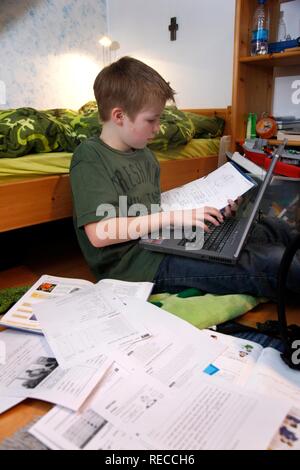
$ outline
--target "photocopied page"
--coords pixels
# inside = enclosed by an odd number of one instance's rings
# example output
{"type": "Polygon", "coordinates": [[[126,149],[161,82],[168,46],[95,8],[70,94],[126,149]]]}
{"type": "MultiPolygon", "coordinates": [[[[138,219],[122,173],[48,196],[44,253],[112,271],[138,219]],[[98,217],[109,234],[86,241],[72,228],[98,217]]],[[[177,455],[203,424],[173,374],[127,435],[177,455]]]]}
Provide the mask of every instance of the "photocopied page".
{"type": "Polygon", "coordinates": [[[292,405],[279,427],[269,446],[270,449],[279,450],[300,450],[300,375],[298,370],[294,370],[290,368],[283,362],[280,352],[272,348],[265,348],[260,356],[256,366],[253,371],[247,383],[247,388],[268,397],[286,400],[290,400],[292,405]]]}
{"type": "Polygon", "coordinates": [[[106,354],[129,343],[141,340],[151,335],[137,316],[134,322],[127,318],[124,312],[125,305],[119,300],[111,297],[110,291],[96,290],[94,286],[71,296],[57,299],[45,304],[36,306],[34,311],[41,326],[43,332],[60,366],[65,369],[73,367],[84,363],[89,359],[102,354],[106,354]]]}
{"type": "Polygon", "coordinates": [[[125,432],[118,429],[91,409],[81,412],[74,413],[64,408],[56,407],[29,430],[31,434],[51,449],[72,450],[142,450],[146,448],[139,440],[130,436],[125,432]]]}
{"type": "Polygon", "coordinates": [[[300,450],[300,408],[292,407],[289,411],[269,445],[267,449],[274,450],[300,450]]]}
{"type": "Polygon", "coordinates": [[[92,404],[101,398],[101,395],[111,386],[118,383],[131,374],[124,367],[117,362],[114,363],[98,386],[88,404],[76,412],[60,407],[56,407],[49,412],[32,427],[29,432],[51,449],[78,450],[137,450],[146,448],[145,444],[125,432],[118,429],[102,417],[91,408],[92,404]]]}
{"type": "Polygon", "coordinates": [[[284,362],[281,357],[281,353],[273,348],[265,348],[262,352],[252,373],[247,383],[247,388],[251,389],[263,394],[277,398],[289,399],[298,407],[300,408],[300,375],[299,371],[289,368],[284,362]]]}
{"type": "Polygon", "coordinates": [[[116,356],[119,362],[125,365],[129,369],[133,370],[137,367],[142,368],[145,373],[153,377],[166,386],[171,390],[176,390],[182,388],[186,388],[196,380],[201,380],[202,372],[208,365],[224,351],[225,347],[221,343],[216,344],[212,341],[203,339],[201,335],[195,336],[172,337],[164,334],[153,336],[143,342],[139,342],[129,346],[120,354],[116,356]]]}
{"type": "Polygon", "coordinates": [[[0,320],[0,325],[38,333],[41,333],[41,329],[36,317],[33,312],[33,307],[39,303],[76,292],[85,287],[93,285],[91,282],[83,280],[43,275],[0,320]]]}
{"type": "Polygon", "coordinates": [[[289,407],[288,403],[245,393],[239,388],[233,388],[219,384],[211,384],[204,379],[193,389],[189,388],[185,393],[172,393],[150,377],[146,375],[138,374],[136,370],[133,377],[127,377],[116,387],[111,387],[100,400],[93,404],[93,409],[99,414],[120,429],[140,439],[156,449],[184,450],[209,449],[266,449],[276,430],[284,417],[289,407]]]}
{"type": "Polygon", "coordinates": [[[161,206],[164,211],[182,209],[189,209],[198,208],[206,206],[214,207],[220,210],[228,205],[228,199],[236,200],[250,189],[255,186],[254,182],[249,179],[239,171],[229,161],[216,170],[212,172],[208,175],[185,185],[162,193],[161,198],[161,206]]]}
{"type": "Polygon", "coordinates": [[[112,293],[112,295],[117,297],[123,302],[133,297],[143,300],[147,300],[150,295],[154,285],[152,282],[133,282],[123,281],[112,279],[104,279],[99,281],[95,286],[96,289],[109,289],[112,293]]]}
{"type": "Polygon", "coordinates": [[[263,350],[262,346],[254,342],[209,330],[205,330],[211,339],[218,343],[228,347],[203,371],[214,380],[219,380],[242,386],[245,385],[257,362],[259,357],[263,350]]]}
{"type": "Polygon", "coordinates": [[[58,365],[57,361],[43,336],[17,331],[5,330],[0,333],[1,339],[5,342],[7,351],[6,363],[0,366],[0,396],[23,399],[27,397],[35,398],[47,401],[76,410],[83,404],[104,375],[113,361],[105,356],[97,357],[83,365],[66,370],[62,370],[58,365]]]}
{"type": "Polygon", "coordinates": [[[220,353],[225,349],[225,345],[221,346],[214,341],[213,342],[205,330],[201,330],[190,323],[175,315],[149,302],[144,302],[138,299],[131,298],[127,302],[124,311],[128,320],[134,323],[138,321],[142,322],[145,327],[150,330],[153,336],[165,334],[169,337],[174,337],[182,340],[183,341],[198,341],[204,354],[207,349],[214,348],[216,347],[216,351],[220,353]]]}
{"type": "Polygon", "coordinates": [[[0,414],[3,413],[11,408],[15,406],[23,401],[23,398],[13,397],[5,396],[0,393],[0,414]]]}

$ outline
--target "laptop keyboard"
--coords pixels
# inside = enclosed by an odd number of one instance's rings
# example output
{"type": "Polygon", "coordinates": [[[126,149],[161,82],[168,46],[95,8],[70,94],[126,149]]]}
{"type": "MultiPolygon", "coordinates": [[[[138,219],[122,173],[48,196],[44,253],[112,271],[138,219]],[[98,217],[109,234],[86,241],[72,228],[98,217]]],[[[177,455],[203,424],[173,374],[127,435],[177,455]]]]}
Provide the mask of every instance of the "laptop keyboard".
{"type": "MultiPolygon", "coordinates": [[[[208,228],[211,229],[209,233],[205,232],[204,237],[204,243],[202,249],[218,252],[222,250],[229,237],[239,221],[239,219],[231,218],[227,218],[223,223],[218,226],[216,226],[210,222],[207,223],[208,228]]],[[[179,243],[180,246],[184,246],[188,243],[195,242],[196,236],[192,238],[183,238],[179,243]]]]}

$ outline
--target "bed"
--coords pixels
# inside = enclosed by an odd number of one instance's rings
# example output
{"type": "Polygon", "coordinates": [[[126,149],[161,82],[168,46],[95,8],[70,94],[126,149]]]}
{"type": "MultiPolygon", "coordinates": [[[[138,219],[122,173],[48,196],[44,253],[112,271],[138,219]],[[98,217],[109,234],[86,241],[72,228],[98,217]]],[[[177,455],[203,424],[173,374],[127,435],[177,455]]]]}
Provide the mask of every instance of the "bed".
{"type": "MultiPolygon", "coordinates": [[[[72,202],[68,171],[68,163],[71,157],[70,153],[59,153],[60,160],[59,165],[53,165],[54,169],[46,172],[42,169],[33,173],[27,168],[26,172],[14,171],[10,175],[10,170],[5,169],[1,171],[1,158],[0,162],[0,232],[2,232],[33,225],[58,220],[72,216],[72,202]]],[[[214,142],[210,142],[211,146],[209,151],[198,152],[197,147],[200,143],[191,142],[184,147],[178,147],[166,158],[163,152],[155,152],[160,162],[161,170],[161,189],[164,191],[186,183],[207,174],[217,167],[218,155],[218,145],[214,142]]],[[[230,107],[218,109],[189,109],[185,111],[208,116],[217,116],[225,119],[224,135],[230,135],[230,107]]],[[[17,159],[11,159],[11,163],[23,162],[30,156],[25,156],[17,159]]],[[[56,154],[52,153],[49,158],[55,159],[56,154]]]]}

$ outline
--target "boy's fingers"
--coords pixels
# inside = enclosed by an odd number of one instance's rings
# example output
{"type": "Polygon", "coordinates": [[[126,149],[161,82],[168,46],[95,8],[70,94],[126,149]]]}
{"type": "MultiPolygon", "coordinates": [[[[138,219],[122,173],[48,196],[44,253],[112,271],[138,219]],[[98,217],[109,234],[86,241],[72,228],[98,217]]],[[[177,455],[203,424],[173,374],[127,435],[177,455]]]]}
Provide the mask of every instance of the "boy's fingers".
{"type": "Polygon", "coordinates": [[[230,199],[228,201],[230,208],[232,211],[236,211],[237,209],[237,202],[234,201],[230,199]]]}
{"type": "Polygon", "coordinates": [[[214,217],[210,215],[206,214],[208,215],[204,215],[206,216],[204,217],[206,221],[210,222],[214,225],[217,226],[221,225],[220,224],[219,220],[218,220],[214,217]]]}
{"type": "Polygon", "coordinates": [[[204,207],[204,215],[206,219],[206,214],[212,215],[216,220],[217,218],[219,222],[223,222],[224,219],[223,216],[219,210],[215,208],[211,207],[204,207]]]}

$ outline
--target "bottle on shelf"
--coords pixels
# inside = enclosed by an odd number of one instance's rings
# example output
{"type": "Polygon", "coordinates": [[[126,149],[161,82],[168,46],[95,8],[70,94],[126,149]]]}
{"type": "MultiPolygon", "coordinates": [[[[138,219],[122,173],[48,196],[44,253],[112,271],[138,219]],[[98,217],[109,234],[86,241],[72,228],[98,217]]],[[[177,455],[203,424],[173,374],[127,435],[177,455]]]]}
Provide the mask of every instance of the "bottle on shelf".
{"type": "Polygon", "coordinates": [[[251,126],[251,139],[255,139],[256,137],[256,129],[257,119],[257,115],[254,113],[252,113],[251,126]]]}
{"type": "Polygon", "coordinates": [[[278,28],[277,39],[278,43],[280,41],[285,41],[287,37],[287,33],[286,26],[284,19],[284,11],[280,11],[280,16],[278,28]]]}
{"type": "Polygon", "coordinates": [[[268,53],[269,27],[269,14],[266,2],[266,0],[258,0],[258,4],[255,10],[253,17],[252,31],[251,48],[251,55],[254,56],[259,55],[263,55],[268,53]]]}
{"type": "Polygon", "coordinates": [[[252,113],[249,113],[248,116],[246,130],[246,139],[251,139],[252,127],[252,113]]]}

